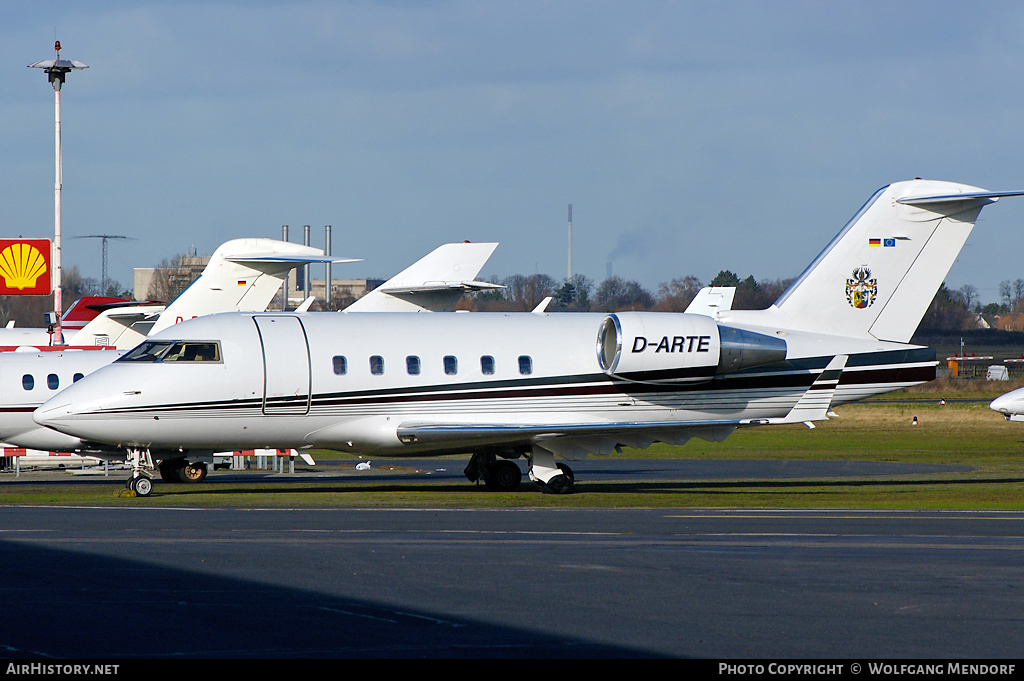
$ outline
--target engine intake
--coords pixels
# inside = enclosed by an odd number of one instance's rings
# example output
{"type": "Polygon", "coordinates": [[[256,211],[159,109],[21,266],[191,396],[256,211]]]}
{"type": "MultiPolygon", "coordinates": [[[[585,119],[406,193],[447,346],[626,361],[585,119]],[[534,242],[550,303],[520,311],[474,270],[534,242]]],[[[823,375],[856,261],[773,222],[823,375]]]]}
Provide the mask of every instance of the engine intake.
{"type": "Polygon", "coordinates": [[[723,325],[704,315],[670,313],[623,312],[609,315],[602,321],[597,340],[597,353],[600,366],[607,374],[638,381],[705,381],[716,375],[785,360],[787,352],[786,342],[780,338],[723,325]]]}

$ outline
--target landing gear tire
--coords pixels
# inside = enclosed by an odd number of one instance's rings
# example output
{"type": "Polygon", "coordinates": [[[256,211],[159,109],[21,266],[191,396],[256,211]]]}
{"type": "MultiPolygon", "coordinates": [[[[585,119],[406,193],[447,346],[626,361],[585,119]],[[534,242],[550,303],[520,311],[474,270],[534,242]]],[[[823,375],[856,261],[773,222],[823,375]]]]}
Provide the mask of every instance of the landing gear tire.
{"type": "Polygon", "coordinates": [[[186,464],[181,458],[169,461],[163,461],[159,464],[158,468],[160,476],[163,481],[172,483],[183,482],[182,469],[186,464]]]}
{"type": "Polygon", "coordinates": [[[199,462],[185,464],[178,472],[180,481],[188,483],[195,483],[202,482],[207,475],[208,469],[205,463],[199,462]]]}
{"type": "Polygon", "coordinates": [[[126,487],[137,495],[143,497],[147,496],[152,492],[153,486],[152,480],[146,476],[130,477],[126,484],[126,487]]]}
{"type": "Polygon", "coordinates": [[[522,473],[518,465],[511,461],[507,460],[500,460],[488,466],[487,471],[484,476],[484,481],[487,488],[492,491],[505,492],[513,491],[517,489],[522,479],[522,473]]]}
{"type": "Polygon", "coordinates": [[[572,471],[566,464],[560,463],[557,466],[561,473],[552,477],[548,482],[541,485],[542,489],[545,493],[558,494],[567,494],[571,493],[574,485],[574,476],[572,471]]]}

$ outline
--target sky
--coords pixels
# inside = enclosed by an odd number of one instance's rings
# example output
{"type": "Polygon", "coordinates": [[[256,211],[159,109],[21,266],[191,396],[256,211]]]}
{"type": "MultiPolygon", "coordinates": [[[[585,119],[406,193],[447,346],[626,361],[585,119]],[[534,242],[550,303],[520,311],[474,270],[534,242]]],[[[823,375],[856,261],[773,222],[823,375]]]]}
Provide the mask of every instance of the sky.
{"type": "MultiPolygon", "coordinates": [[[[389,277],[442,243],[467,240],[501,243],[480,277],[543,273],[561,281],[567,269],[567,208],[573,206],[573,270],[600,283],[609,271],[657,292],[659,284],[692,274],[706,284],[722,269],[762,281],[796,277],[880,186],[915,177],[956,181],[995,191],[1024,190],[1024,4],[1012,2],[608,2],[597,0],[437,1],[94,1],[51,6],[6,2],[0,10],[0,236],[52,236],[54,207],[54,96],[43,72],[25,66],[53,56],[54,39],[62,43],[62,56],[90,66],[69,75],[62,96],[64,266],[100,278],[101,242],[73,237],[102,234],[130,237],[109,242],[109,276],[130,287],[133,267],[150,267],[192,249],[204,256],[232,237],[280,237],[285,223],[297,243],[308,223],[313,246],[324,246],[324,225],[333,225],[333,255],[364,259],[334,268],[335,278],[389,277]]],[[[999,282],[1024,278],[1024,197],[988,206],[945,283],[952,289],[971,283],[985,302],[999,302],[999,282]]]]}

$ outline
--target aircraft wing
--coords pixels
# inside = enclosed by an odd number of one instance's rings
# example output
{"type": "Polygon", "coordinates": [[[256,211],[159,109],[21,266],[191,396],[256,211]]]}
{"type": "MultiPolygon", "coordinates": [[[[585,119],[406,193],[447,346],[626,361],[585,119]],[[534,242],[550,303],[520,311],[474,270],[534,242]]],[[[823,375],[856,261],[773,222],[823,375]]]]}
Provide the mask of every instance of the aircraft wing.
{"type": "Polygon", "coordinates": [[[643,447],[655,442],[682,444],[694,436],[711,441],[722,441],[738,427],[758,425],[763,421],[742,420],[583,423],[575,424],[509,424],[403,423],[396,429],[400,442],[411,445],[443,444],[469,448],[492,444],[515,445],[539,445],[567,459],[578,459],[590,454],[608,454],[621,446],[643,447]]]}
{"type": "Polygon", "coordinates": [[[588,454],[607,454],[621,446],[645,447],[655,442],[682,444],[693,436],[712,441],[722,441],[737,428],[771,424],[803,423],[813,428],[812,421],[828,419],[829,409],[848,356],[840,355],[833,358],[784,418],[770,419],[740,419],[651,422],[647,421],[559,424],[512,424],[426,423],[406,422],[398,426],[396,434],[400,441],[408,445],[457,444],[461,446],[477,446],[495,444],[539,445],[569,460],[582,458],[588,454]]]}

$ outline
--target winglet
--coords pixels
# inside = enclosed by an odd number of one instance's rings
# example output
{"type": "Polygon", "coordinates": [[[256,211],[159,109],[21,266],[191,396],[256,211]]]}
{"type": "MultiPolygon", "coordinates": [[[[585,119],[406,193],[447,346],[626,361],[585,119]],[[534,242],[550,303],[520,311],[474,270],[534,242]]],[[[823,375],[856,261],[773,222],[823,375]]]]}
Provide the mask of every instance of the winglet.
{"type": "Polygon", "coordinates": [[[809,424],[813,421],[827,420],[829,411],[834,394],[848,359],[848,355],[837,355],[829,363],[808,389],[797,402],[786,417],[779,419],[771,419],[770,423],[774,424],[787,423],[802,423],[809,424]]]}

